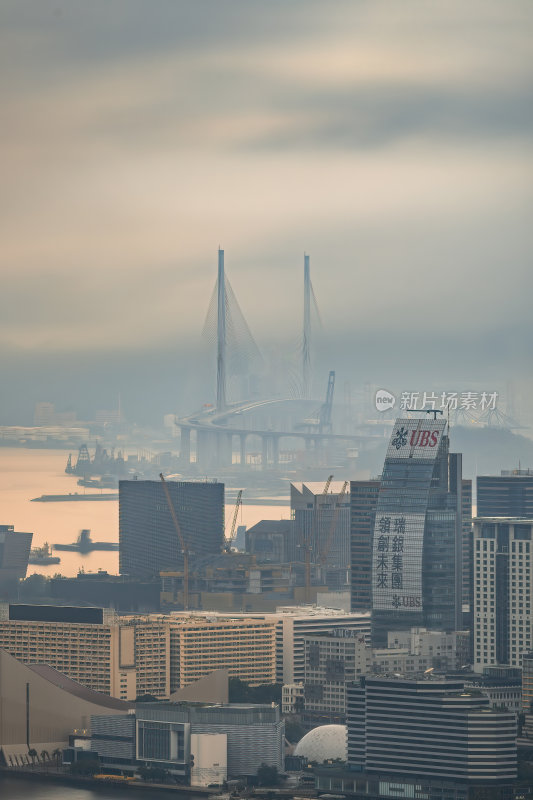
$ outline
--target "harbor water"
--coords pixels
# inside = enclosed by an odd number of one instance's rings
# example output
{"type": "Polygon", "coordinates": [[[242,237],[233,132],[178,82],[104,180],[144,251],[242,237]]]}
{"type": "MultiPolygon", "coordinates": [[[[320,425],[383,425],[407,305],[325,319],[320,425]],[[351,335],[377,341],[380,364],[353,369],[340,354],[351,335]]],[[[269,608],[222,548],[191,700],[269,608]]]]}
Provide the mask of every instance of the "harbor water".
{"type": "MultiPolygon", "coordinates": [[[[118,542],[118,500],[103,502],[86,501],[66,502],[31,502],[32,498],[47,494],[67,494],[77,492],[84,493],[84,488],[77,485],[77,476],[64,474],[68,452],[54,449],[29,449],[0,447],[0,524],[13,524],[16,530],[34,532],[32,547],[58,543],[67,544],[76,541],[81,529],[90,529],[93,541],[118,542]]],[[[29,565],[27,575],[38,573],[49,576],[59,573],[68,577],[75,576],[81,568],[86,572],[95,572],[102,568],[111,574],[118,574],[119,555],[117,551],[94,551],[84,554],[77,552],[60,551],[56,553],[61,559],[60,564],[44,565],[29,565]]],[[[279,499],[279,505],[273,505],[271,498],[266,504],[242,505],[239,511],[237,523],[250,526],[262,519],[288,519],[290,515],[289,500],[279,499]]],[[[234,512],[234,505],[226,504],[226,531],[230,530],[234,512]]],[[[90,494],[95,489],[86,489],[90,494]]]]}

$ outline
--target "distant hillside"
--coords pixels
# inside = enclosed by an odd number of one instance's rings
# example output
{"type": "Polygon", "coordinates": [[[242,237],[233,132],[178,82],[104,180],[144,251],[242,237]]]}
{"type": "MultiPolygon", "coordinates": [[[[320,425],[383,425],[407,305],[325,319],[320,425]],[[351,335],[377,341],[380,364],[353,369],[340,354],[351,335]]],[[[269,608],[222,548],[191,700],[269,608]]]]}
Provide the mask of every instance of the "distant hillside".
{"type": "MultiPolygon", "coordinates": [[[[474,428],[458,426],[451,429],[450,438],[450,451],[463,453],[463,477],[474,479],[476,475],[487,474],[500,474],[501,469],[510,470],[518,467],[519,462],[522,468],[533,468],[533,440],[510,431],[496,428],[474,428]]],[[[388,442],[384,440],[374,449],[367,452],[361,451],[356,470],[368,472],[373,476],[381,473],[388,442]]]]}

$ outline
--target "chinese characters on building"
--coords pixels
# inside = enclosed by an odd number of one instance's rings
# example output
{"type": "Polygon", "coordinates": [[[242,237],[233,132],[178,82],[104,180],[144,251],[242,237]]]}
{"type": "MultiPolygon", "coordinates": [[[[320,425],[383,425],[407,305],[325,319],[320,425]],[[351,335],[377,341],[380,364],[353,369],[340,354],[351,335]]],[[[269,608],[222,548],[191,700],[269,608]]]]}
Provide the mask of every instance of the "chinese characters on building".
{"type": "Polygon", "coordinates": [[[378,521],[378,534],[377,549],[378,553],[377,564],[377,587],[385,589],[389,588],[389,579],[391,589],[403,589],[403,558],[405,527],[405,517],[399,517],[381,516],[378,521]]]}

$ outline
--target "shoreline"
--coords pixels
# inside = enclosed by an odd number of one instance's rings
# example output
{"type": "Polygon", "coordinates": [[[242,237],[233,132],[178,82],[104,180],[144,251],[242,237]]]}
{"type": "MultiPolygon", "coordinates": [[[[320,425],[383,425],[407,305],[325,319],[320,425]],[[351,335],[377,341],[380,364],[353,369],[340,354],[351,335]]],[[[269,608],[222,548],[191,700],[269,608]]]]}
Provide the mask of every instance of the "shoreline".
{"type": "Polygon", "coordinates": [[[194,797],[203,798],[208,798],[221,793],[220,789],[204,787],[188,786],[177,784],[163,784],[144,782],[139,780],[126,782],[99,780],[92,777],[78,776],[59,772],[35,769],[31,768],[23,769],[0,767],[0,779],[9,778],[41,782],[53,783],[80,788],[122,791],[126,789],[140,789],[163,793],[167,792],[177,792],[194,797]]]}

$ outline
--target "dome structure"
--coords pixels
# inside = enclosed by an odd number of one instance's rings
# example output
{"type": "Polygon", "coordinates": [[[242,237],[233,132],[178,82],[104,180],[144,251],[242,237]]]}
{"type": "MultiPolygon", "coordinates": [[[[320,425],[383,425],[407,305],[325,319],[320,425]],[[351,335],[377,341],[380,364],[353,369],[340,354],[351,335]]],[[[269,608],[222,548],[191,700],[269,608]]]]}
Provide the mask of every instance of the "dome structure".
{"type": "Polygon", "coordinates": [[[331,724],[317,727],[306,734],[297,744],[294,751],[294,755],[303,756],[312,761],[319,763],[329,760],[339,759],[343,761],[347,761],[347,728],[345,725],[331,724]]]}

